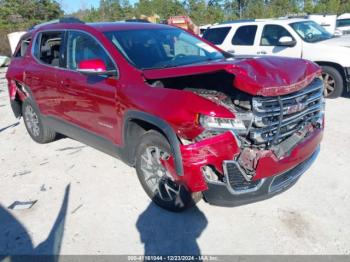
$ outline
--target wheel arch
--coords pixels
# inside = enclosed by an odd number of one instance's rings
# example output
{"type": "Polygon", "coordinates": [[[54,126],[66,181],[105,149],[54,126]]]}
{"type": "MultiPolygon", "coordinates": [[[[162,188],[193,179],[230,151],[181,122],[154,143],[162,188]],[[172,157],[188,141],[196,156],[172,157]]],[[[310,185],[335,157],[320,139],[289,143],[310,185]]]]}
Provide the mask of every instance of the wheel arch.
{"type": "Polygon", "coordinates": [[[124,119],[123,137],[125,152],[125,157],[128,162],[132,167],[135,163],[135,155],[139,137],[146,132],[150,130],[155,130],[163,134],[170,144],[173,151],[176,171],[178,175],[183,176],[183,171],[182,158],[180,150],[180,142],[175,132],[172,128],[167,122],[162,119],[158,117],[144,112],[131,110],[126,113],[124,119]]]}
{"type": "Polygon", "coordinates": [[[334,68],[338,70],[338,71],[341,75],[343,79],[344,83],[345,86],[346,81],[346,77],[344,69],[340,64],[332,62],[324,61],[315,61],[315,63],[316,63],[320,66],[329,66],[334,68]]]}

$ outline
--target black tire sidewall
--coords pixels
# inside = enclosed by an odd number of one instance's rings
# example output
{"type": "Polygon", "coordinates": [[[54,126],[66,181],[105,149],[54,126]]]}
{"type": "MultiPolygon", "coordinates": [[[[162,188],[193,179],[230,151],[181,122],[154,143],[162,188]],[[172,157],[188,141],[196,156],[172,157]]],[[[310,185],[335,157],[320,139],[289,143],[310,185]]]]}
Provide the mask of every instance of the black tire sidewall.
{"type": "Polygon", "coordinates": [[[344,82],[343,78],[341,74],[336,68],[329,66],[322,66],[322,71],[330,75],[331,75],[335,82],[335,89],[332,94],[328,95],[327,98],[336,98],[341,96],[343,92],[344,88],[344,82]]]}
{"type": "Polygon", "coordinates": [[[169,142],[159,133],[155,131],[148,131],[140,138],[138,147],[136,151],[136,162],[135,166],[138,178],[143,188],[154,203],[163,208],[170,211],[175,212],[181,212],[195,204],[192,197],[190,192],[186,189],[185,185],[181,187],[180,196],[185,206],[180,207],[177,205],[175,205],[175,201],[165,201],[153,193],[147,184],[142,170],[141,169],[141,155],[147,148],[151,146],[155,146],[166,152],[172,155],[172,151],[169,142]]]}

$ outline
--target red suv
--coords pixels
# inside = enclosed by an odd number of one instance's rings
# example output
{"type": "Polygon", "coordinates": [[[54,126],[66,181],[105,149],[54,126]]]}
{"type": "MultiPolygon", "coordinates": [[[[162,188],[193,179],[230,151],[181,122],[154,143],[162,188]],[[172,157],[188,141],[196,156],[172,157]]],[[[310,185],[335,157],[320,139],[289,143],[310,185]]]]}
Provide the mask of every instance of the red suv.
{"type": "Polygon", "coordinates": [[[192,205],[202,197],[212,205],[235,206],[268,198],[292,186],[316,158],[323,132],[324,99],[320,67],[307,60],[270,57],[237,59],[202,39],[178,28],[162,25],[135,22],[86,24],[74,19],[63,20],[36,26],[23,36],[12,59],[7,74],[11,104],[16,117],[23,116],[28,133],[37,143],[46,143],[54,140],[57,133],[73,138],[118,158],[135,168],[142,186],[153,201],[162,207],[174,211],[181,211],[192,205]]]}

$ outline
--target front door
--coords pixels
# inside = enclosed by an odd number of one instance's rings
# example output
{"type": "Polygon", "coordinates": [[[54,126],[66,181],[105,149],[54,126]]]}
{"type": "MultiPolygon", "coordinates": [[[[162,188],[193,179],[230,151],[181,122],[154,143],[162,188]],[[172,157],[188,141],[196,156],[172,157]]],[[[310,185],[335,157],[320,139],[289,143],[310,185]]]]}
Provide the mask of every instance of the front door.
{"type": "Polygon", "coordinates": [[[111,58],[99,42],[99,41],[89,34],[79,31],[69,31],[67,36],[66,53],[66,65],[67,69],[58,76],[61,90],[63,96],[62,101],[62,117],[67,121],[98,135],[116,142],[117,113],[116,115],[116,96],[118,85],[118,81],[116,77],[101,75],[86,75],[77,71],[80,62],[92,59],[102,59],[108,70],[114,70],[115,66],[111,58]]]}
{"type": "Polygon", "coordinates": [[[284,27],[280,25],[272,24],[268,24],[263,27],[263,29],[259,38],[259,46],[257,49],[257,55],[265,55],[280,56],[297,58],[301,58],[302,54],[302,45],[301,41],[296,40],[296,45],[290,47],[284,46],[280,46],[279,41],[281,37],[290,37],[295,40],[291,33],[284,27]]]}

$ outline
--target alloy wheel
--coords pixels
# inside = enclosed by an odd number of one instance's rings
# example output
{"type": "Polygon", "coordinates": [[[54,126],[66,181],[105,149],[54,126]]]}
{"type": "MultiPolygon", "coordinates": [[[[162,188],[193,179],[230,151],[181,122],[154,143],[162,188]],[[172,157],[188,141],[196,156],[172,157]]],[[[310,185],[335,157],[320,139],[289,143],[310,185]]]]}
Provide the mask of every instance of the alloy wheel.
{"type": "Polygon", "coordinates": [[[151,146],[146,148],[145,152],[141,156],[141,169],[144,176],[145,177],[145,181],[150,190],[152,191],[153,195],[159,197],[163,201],[169,202],[174,201],[175,206],[183,207],[184,205],[180,193],[183,186],[176,183],[171,175],[162,164],[161,160],[165,160],[169,159],[170,155],[159,148],[155,146],[151,146]]]}
{"type": "Polygon", "coordinates": [[[335,84],[336,86],[335,79],[329,74],[324,72],[322,75],[324,82],[324,96],[326,97],[333,93],[335,89],[335,84]]]}
{"type": "Polygon", "coordinates": [[[40,135],[39,117],[32,107],[33,106],[27,105],[25,109],[25,119],[28,129],[31,133],[32,135],[36,137],[40,135]]]}

